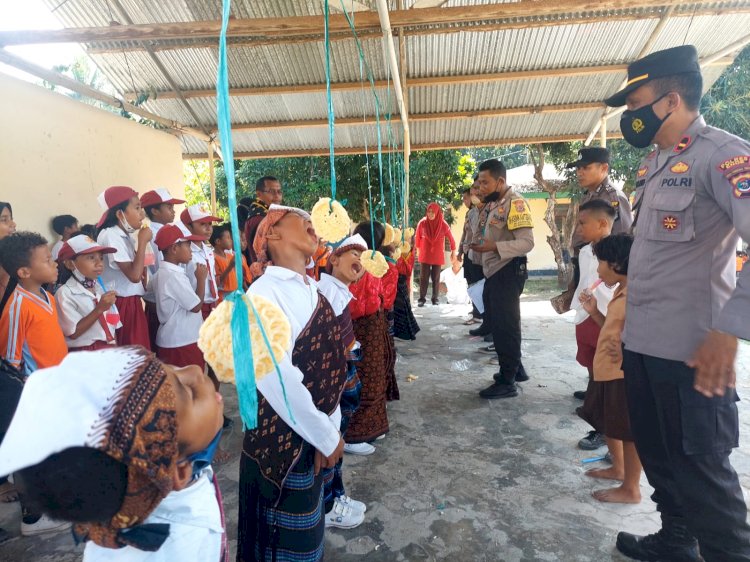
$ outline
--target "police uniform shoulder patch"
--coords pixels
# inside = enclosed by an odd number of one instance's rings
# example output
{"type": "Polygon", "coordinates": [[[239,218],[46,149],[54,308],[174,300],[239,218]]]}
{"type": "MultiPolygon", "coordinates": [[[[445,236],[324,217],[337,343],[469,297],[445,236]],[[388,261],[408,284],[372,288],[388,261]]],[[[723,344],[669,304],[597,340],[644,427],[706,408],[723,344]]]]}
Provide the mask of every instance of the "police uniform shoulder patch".
{"type": "Polygon", "coordinates": [[[507,220],[507,227],[510,231],[520,228],[533,228],[533,222],[531,212],[525,200],[521,199],[516,199],[511,202],[511,205],[507,220]]]}
{"type": "Polygon", "coordinates": [[[746,155],[739,155],[727,159],[721,162],[717,167],[718,171],[726,175],[730,175],[734,169],[747,167],[750,162],[750,156],[746,155]]]}
{"type": "Polygon", "coordinates": [[[690,169],[690,165],[683,161],[679,161],[670,168],[670,171],[674,173],[681,174],[682,174],[686,172],[690,169]]]}
{"type": "Polygon", "coordinates": [[[750,198],[750,173],[744,172],[732,176],[729,180],[733,187],[733,193],[736,198],[750,198]]]}
{"type": "Polygon", "coordinates": [[[675,145],[674,152],[677,153],[681,153],[689,147],[692,142],[692,138],[689,136],[685,136],[675,145]]]}

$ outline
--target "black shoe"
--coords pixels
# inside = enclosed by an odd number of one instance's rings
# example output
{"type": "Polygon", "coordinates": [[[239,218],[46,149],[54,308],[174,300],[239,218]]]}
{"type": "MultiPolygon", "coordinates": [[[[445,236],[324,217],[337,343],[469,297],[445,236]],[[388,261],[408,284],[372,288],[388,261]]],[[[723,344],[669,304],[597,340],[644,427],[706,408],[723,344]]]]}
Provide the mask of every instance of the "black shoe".
{"type": "Polygon", "coordinates": [[[432,305],[439,305],[439,300],[437,299],[432,299],[432,305]]]}
{"type": "Polygon", "coordinates": [[[491,343],[494,341],[494,337],[491,333],[486,335],[483,338],[485,342],[491,343]]]}
{"type": "Polygon", "coordinates": [[[469,331],[469,335],[474,336],[485,336],[491,334],[491,332],[488,328],[483,325],[480,325],[480,327],[470,330],[469,331]]]}
{"type": "Polygon", "coordinates": [[[516,397],[518,394],[515,384],[496,383],[495,383],[479,392],[480,397],[487,399],[495,399],[516,397]]]}
{"type": "Polygon", "coordinates": [[[617,533],[616,548],[623,554],[636,560],[646,561],[703,562],[703,558],[700,554],[697,540],[684,534],[677,535],[661,530],[657,533],[645,536],[639,536],[624,532],[617,533]]]}
{"type": "Polygon", "coordinates": [[[496,350],[494,344],[488,346],[479,348],[478,351],[482,353],[495,354],[496,350]]]}
{"type": "Polygon", "coordinates": [[[595,450],[607,444],[606,443],[604,435],[594,430],[588,433],[586,437],[582,438],[578,443],[578,447],[583,450],[595,450]]]}
{"type": "Polygon", "coordinates": [[[418,303],[418,307],[424,307],[426,302],[425,300],[419,300],[418,303]]]}
{"type": "Polygon", "coordinates": [[[575,391],[573,394],[574,398],[581,400],[585,400],[586,395],[586,391],[575,391]]]}
{"type": "Polygon", "coordinates": [[[523,366],[521,365],[518,370],[515,376],[515,382],[524,382],[528,381],[530,377],[528,375],[525,370],[523,366]]]}

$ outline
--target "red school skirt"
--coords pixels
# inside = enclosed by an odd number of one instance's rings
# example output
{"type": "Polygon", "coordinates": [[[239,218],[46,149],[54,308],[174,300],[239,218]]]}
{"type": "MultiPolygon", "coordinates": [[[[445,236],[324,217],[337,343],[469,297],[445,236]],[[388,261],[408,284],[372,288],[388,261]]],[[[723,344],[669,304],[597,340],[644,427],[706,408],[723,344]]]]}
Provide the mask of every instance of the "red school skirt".
{"type": "Polygon", "coordinates": [[[138,345],[142,346],[148,350],[151,350],[148,325],[147,319],[144,311],[143,302],[140,296],[119,297],[119,295],[116,299],[116,305],[120,314],[120,318],[122,325],[121,329],[116,330],[116,341],[119,346],[138,345]]]}
{"type": "Polygon", "coordinates": [[[159,347],[157,351],[157,357],[164,363],[178,367],[186,367],[192,365],[198,365],[202,370],[205,366],[205,361],[202,353],[196,342],[185,346],[170,348],[159,347]]]}
{"type": "Polygon", "coordinates": [[[217,302],[212,302],[214,303],[203,303],[201,310],[202,316],[204,320],[205,321],[211,313],[216,307],[217,306],[217,302]]]}

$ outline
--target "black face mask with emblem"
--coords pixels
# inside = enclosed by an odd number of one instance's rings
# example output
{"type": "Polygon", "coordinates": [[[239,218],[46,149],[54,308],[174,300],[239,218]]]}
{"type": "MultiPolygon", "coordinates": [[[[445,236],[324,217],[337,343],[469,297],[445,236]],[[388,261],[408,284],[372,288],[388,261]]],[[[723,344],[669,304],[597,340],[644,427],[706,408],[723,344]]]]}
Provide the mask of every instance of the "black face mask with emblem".
{"type": "Polygon", "coordinates": [[[623,112],[620,121],[620,126],[623,136],[628,143],[637,148],[644,148],[650,145],[661,126],[671,114],[671,111],[662,120],[656,115],[653,109],[654,105],[668,94],[664,94],[653,102],[635,110],[627,110],[623,112]]]}

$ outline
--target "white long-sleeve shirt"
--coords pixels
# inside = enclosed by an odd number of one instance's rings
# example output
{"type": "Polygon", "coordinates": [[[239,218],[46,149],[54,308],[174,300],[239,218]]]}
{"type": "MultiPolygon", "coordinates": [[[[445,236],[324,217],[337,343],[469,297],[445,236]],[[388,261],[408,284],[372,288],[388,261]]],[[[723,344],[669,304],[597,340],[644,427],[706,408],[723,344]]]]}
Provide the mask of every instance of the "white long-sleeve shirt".
{"type": "Polygon", "coordinates": [[[288,352],[279,364],[290,408],[297,423],[291,421],[278,376],[274,372],[257,382],[258,389],[282,420],[305,441],[327,456],[331,455],[338,445],[340,438],[340,412],[339,408],[331,417],[316,408],[310,393],[303,383],[304,374],[292,362],[292,355],[295,343],[310,320],[317,307],[319,296],[317,284],[312,278],[303,276],[291,270],[275,266],[269,266],[261,277],[250,286],[247,293],[260,295],[279,306],[288,318],[291,328],[291,339],[288,352]]]}
{"type": "MultiPolygon", "coordinates": [[[[576,311],[575,324],[580,324],[586,320],[589,316],[579,299],[584,290],[588,289],[599,279],[598,270],[598,261],[593,252],[592,244],[588,244],[581,249],[579,256],[580,279],[572,300],[571,308],[576,311]]],[[[601,282],[593,292],[593,296],[597,299],[597,309],[606,317],[608,304],[612,299],[615,288],[609,288],[601,282]]]]}

